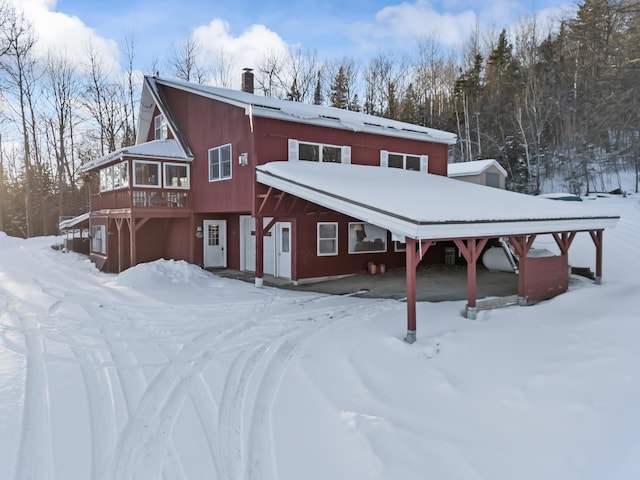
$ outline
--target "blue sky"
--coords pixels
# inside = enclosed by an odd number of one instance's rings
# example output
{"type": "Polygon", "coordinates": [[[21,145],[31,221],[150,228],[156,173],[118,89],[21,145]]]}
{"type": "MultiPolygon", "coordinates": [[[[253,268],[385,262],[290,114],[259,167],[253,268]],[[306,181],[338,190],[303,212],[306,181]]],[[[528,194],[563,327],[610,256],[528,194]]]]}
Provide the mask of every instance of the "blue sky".
{"type": "Polygon", "coordinates": [[[222,49],[240,58],[243,63],[251,62],[261,52],[296,46],[305,51],[316,52],[321,60],[351,57],[357,60],[371,56],[381,51],[406,52],[414,49],[421,37],[437,38],[444,48],[457,48],[465,42],[476,25],[486,28],[501,29],[535,13],[542,19],[556,16],[572,3],[565,0],[501,0],[489,2],[462,0],[427,1],[423,0],[355,0],[349,1],[313,0],[294,3],[272,0],[25,0],[12,0],[23,7],[35,25],[43,48],[49,44],[79,53],[84,38],[90,38],[93,47],[115,62],[122,59],[120,43],[126,34],[134,34],[139,68],[150,70],[153,58],[164,59],[172,47],[197,30],[201,42],[211,48],[222,49]]]}

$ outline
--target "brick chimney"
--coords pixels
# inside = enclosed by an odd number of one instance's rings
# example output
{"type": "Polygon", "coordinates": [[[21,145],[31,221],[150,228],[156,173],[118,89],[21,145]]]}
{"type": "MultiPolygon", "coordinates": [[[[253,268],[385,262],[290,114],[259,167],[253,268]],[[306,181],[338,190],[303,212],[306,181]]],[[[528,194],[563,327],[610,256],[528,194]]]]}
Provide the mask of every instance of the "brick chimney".
{"type": "Polygon", "coordinates": [[[242,75],[242,91],[253,94],[254,92],[254,75],[251,68],[244,68],[242,75]]]}

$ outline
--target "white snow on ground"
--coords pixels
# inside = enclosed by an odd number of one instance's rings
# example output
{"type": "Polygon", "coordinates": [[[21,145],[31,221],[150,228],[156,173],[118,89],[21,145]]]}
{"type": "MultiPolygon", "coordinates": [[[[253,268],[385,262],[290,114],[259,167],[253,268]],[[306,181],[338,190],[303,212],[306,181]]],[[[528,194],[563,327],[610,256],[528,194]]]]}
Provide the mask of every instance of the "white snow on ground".
{"type": "MultiPolygon", "coordinates": [[[[402,340],[407,325],[404,302],[302,293],[270,288],[258,289],[247,283],[217,277],[184,262],[160,261],[138,266],[118,275],[100,274],[83,256],[51,250],[55,238],[16,239],[0,234],[0,479],[79,479],[264,479],[268,480],[385,479],[493,480],[532,479],[640,479],[640,196],[601,198],[584,204],[614,206],[622,216],[615,229],[605,231],[603,285],[573,276],[569,293],[532,307],[510,307],[481,313],[474,322],[459,315],[465,302],[418,303],[418,341],[411,346],[402,340]]],[[[594,267],[596,251],[587,233],[579,234],[571,249],[571,264],[594,267]]],[[[536,245],[553,249],[553,240],[542,236],[536,245]]]]}

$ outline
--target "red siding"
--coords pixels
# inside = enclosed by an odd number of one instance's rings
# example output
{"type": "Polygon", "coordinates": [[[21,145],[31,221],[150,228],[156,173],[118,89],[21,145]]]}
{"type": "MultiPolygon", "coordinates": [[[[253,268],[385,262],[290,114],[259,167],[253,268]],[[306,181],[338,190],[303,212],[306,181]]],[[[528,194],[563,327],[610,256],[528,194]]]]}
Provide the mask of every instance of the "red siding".
{"type": "Polygon", "coordinates": [[[194,157],[191,167],[191,207],[194,212],[228,212],[251,211],[253,203],[253,184],[255,180],[254,173],[250,166],[242,167],[238,165],[238,157],[242,152],[251,152],[251,140],[249,120],[242,108],[172,89],[166,89],[166,97],[176,121],[185,135],[194,157]],[[209,182],[208,161],[208,149],[231,143],[232,147],[232,179],[209,182]]]}
{"type": "Polygon", "coordinates": [[[258,164],[264,164],[269,162],[288,159],[288,139],[294,139],[308,142],[351,146],[351,162],[355,164],[371,165],[380,166],[380,150],[402,153],[429,156],[429,172],[446,176],[447,172],[447,158],[448,146],[429,142],[355,132],[341,129],[320,127],[311,125],[265,118],[255,118],[254,122],[256,135],[256,154],[258,158],[258,164]]]}
{"type": "Polygon", "coordinates": [[[568,260],[567,255],[559,255],[557,256],[535,258],[526,258],[526,264],[523,272],[524,278],[523,291],[519,292],[519,295],[525,298],[527,302],[533,302],[545,300],[552,298],[564,292],[568,289],[568,260]]]}
{"type": "MultiPolygon", "coordinates": [[[[363,272],[367,271],[367,264],[371,261],[377,264],[384,264],[387,269],[405,267],[405,252],[395,252],[390,233],[387,233],[387,250],[383,253],[348,253],[348,240],[349,222],[359,221],[340,214],[329,214],[299,218],[296,224],[297,229],[295,254],[297,252],[297,279],[311,278],[363,272]],[[317,222],[338,222],[338,255],[332,256],[317,256],[317,222]]],[[[443,249],[437,245],[430,248],[423,261],[432,263],[443,261],[443,249]]]]}

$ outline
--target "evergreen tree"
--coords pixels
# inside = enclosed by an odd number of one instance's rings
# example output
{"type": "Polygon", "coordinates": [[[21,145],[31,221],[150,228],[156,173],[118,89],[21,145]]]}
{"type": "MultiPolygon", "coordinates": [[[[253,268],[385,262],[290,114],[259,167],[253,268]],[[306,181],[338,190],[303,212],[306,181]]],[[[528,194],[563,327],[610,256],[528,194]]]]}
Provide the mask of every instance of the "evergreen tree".
{"type": "Polygon", "coordinates": [[[346,75],[342,66],[340,66],[338,72],[333,81],[330,88],[330,105],[337,108],[348,109],[349,105],[348,100],[348,84],[346,75]]]}

